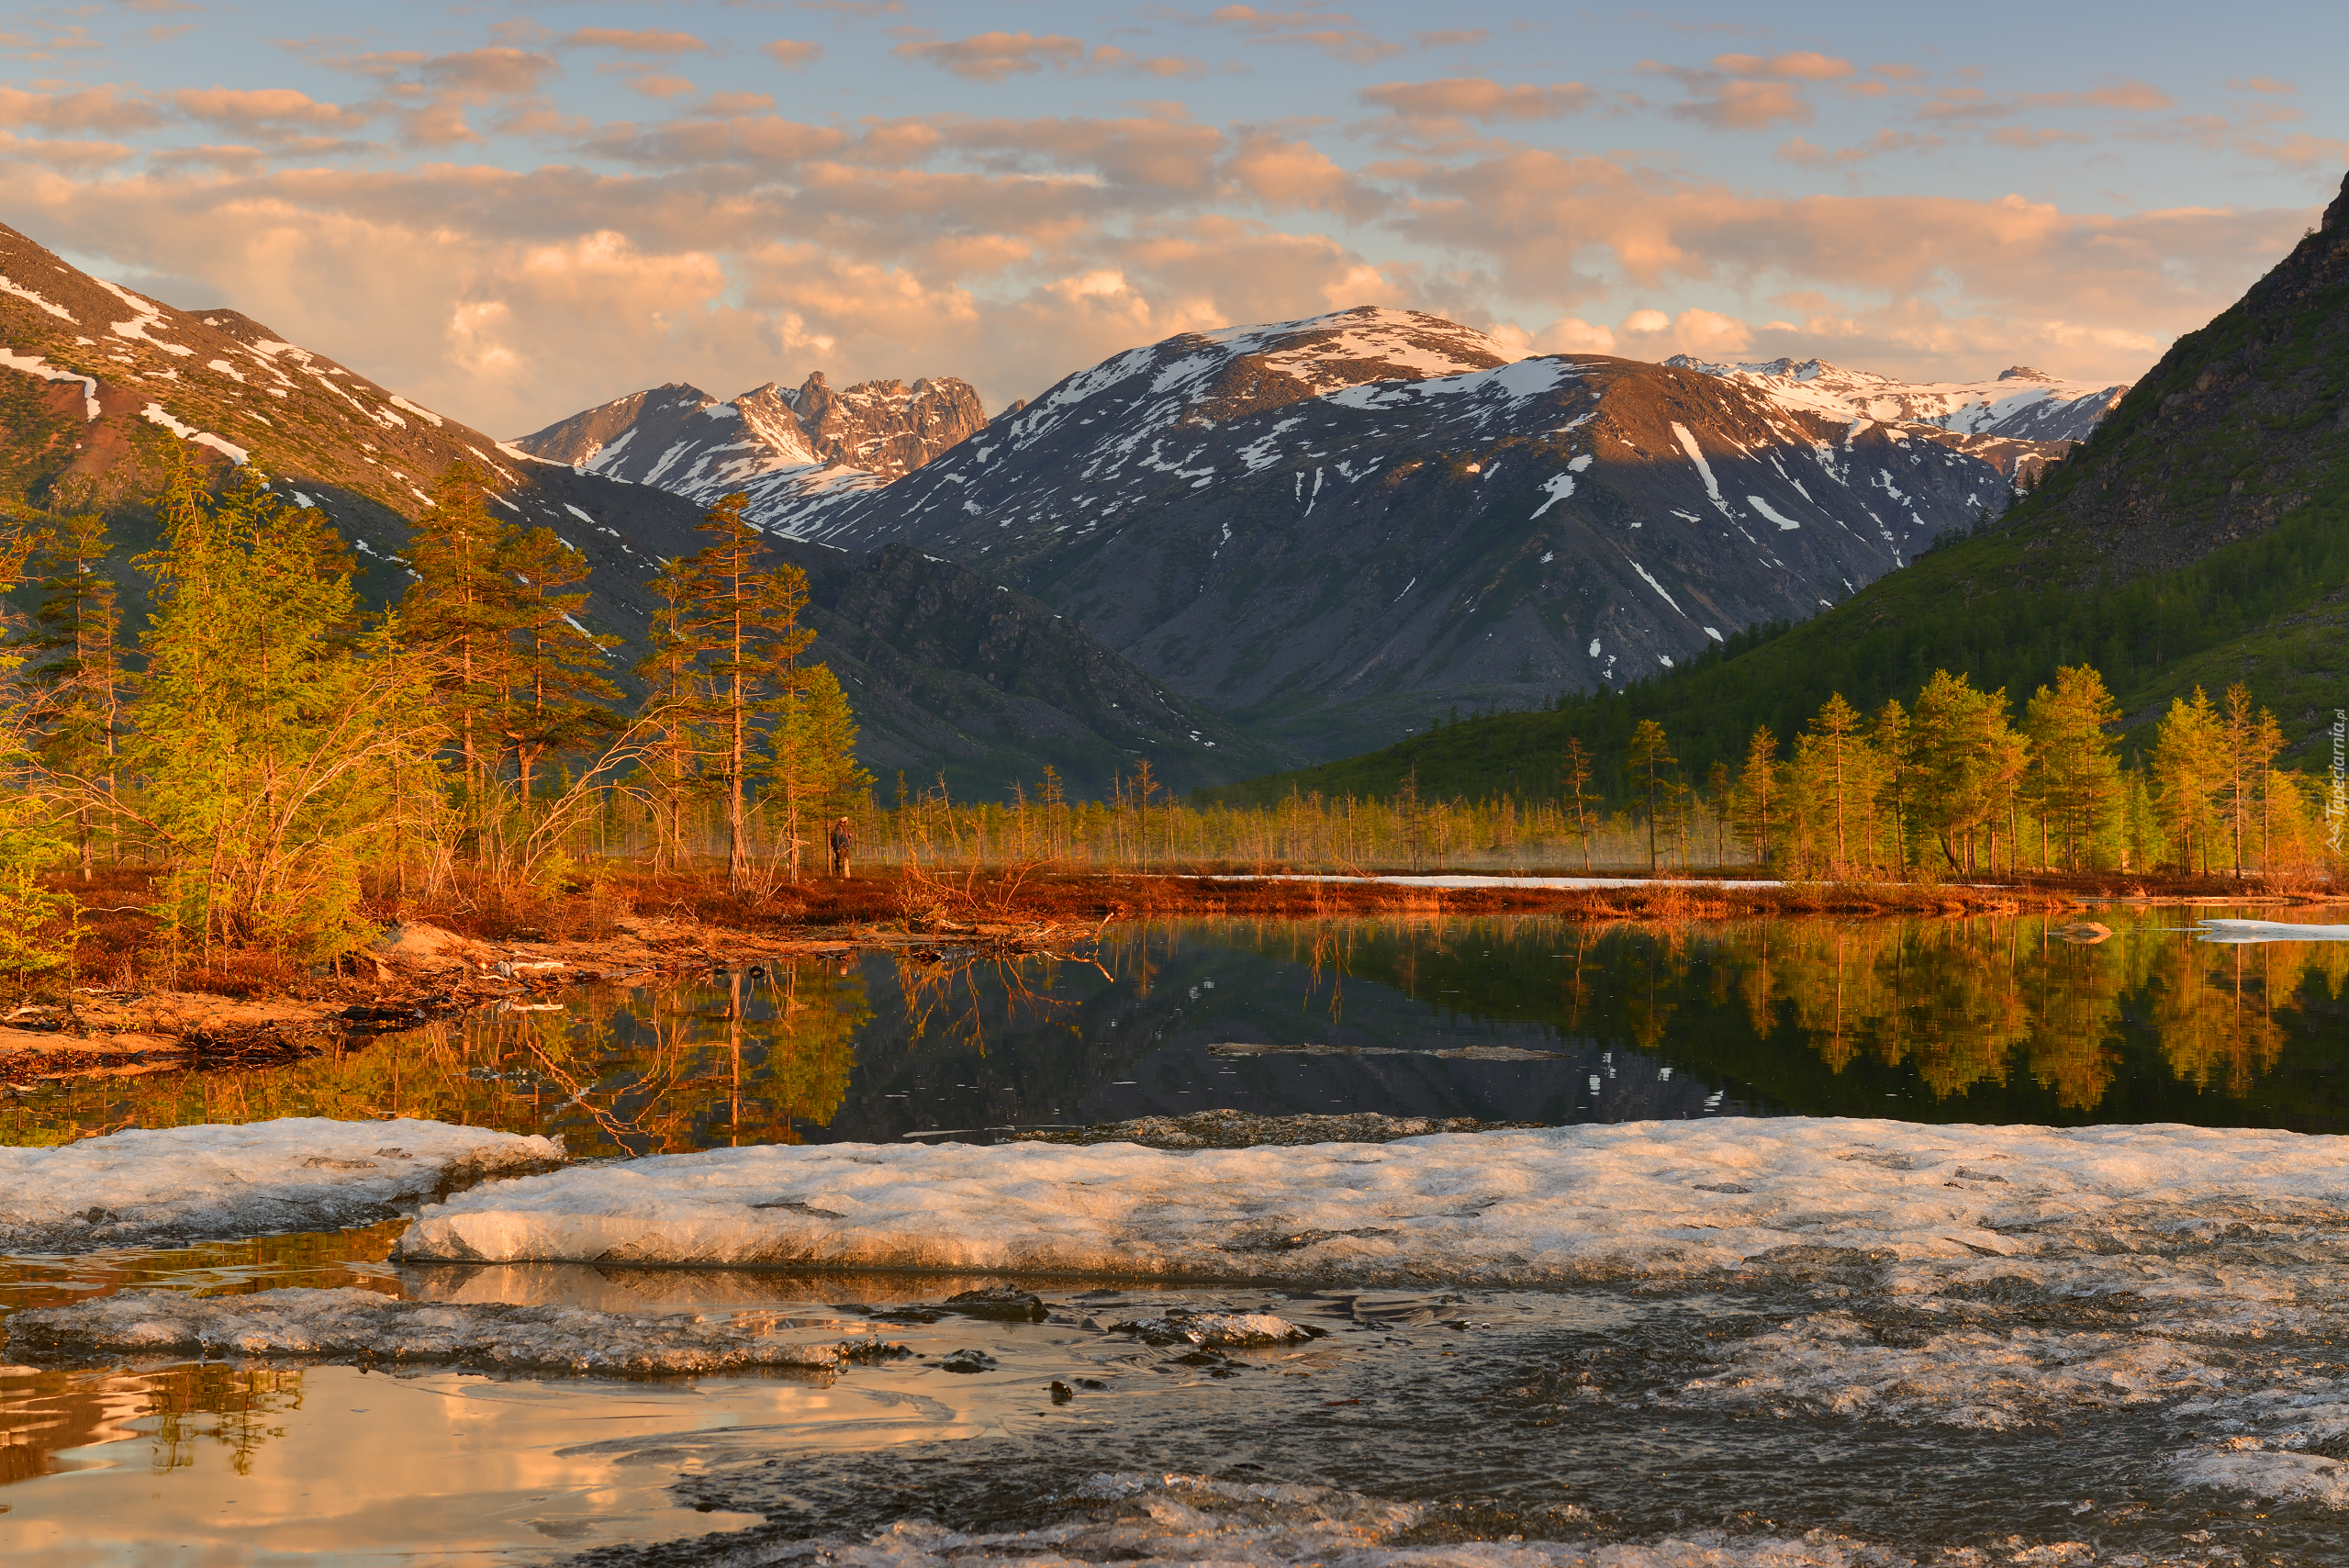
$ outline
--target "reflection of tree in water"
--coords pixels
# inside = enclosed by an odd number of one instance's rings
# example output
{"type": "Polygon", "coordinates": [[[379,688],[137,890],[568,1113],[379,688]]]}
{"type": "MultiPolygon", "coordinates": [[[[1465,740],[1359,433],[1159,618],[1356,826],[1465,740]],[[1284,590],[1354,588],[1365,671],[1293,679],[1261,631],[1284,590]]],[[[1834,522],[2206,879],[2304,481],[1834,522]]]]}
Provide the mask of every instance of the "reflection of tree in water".
{"type": "Polygon", "coordinates": [[[853,969],[813,960],[705,983],[628,991],[595,988],[570,993],[565,1012],[485,1012],[283,1066],[220,1072],[175,1072],[145,1079],[83,1081],[0,1114],[0,1142],[58,1143],[93,1131],[308,1115],[351,1120],[407,1116],[564,1136],[573,1156],[665,1152],[718,1144],[794,1141],[793,1123],[827,1125],[844,1102],[854,1061],[853,1038],[872,1016],[862,977],[853,969]]]}
{"type": "Polygon", "coordinates": [[[151,1468],[158,1472],[195,1467],[207,1443],[225,1449],[235,1474],[250,1475],[254,1454],[264,1441],[285,1435],[270,1417],[302,1406],[302,1374],[298,1369],[244,1368],[216,1362],[180,1364],[151,1372],[10,1370],[0,1408],[0,1485],[54,1473],[58,1452],[137,1438],[147,1422],[151,1468]]]}
{"type": "MultiPolygon", "coordinates": [[[[2109,1101],[2124,1070],[2130,1039],[2150,1037],[2176,1084],[2241,1099],[2249,1095],[2349,980],[2349,946],[2319,943],[2228,948],[2144,930],[2090,946],[2066,943],[2053,934],[2064,923],[2037,915],[1901,921],[1792,920],[1657,925],[1583,925],[1533,917],[1445,922],[1439,940],[1416,920],[1352,922],[1314,936],[1315,949],[1342,948],[1352,973],[1393,986],[1422,1003],[1497,1019],[1538,1020],[1565,1035],[1671,1053],[1741,1079],[1770,1073],[1755,1045],[1800,1049],[1841,1080],[1856,1063],[1913,1075],[1937,1102],[1961,1098],[1981,1086],[2037,1085],[2066,1116],[2085,1116],[2109,1101]]],[[[1868,1113],[1865,1102],[1800,1090],[1800,1077],[1773,1079],[1801,1110],[1868,1113]]],[[[1268,952],[1296,939],[1268,932],[1246,939],[1268,952]]]]}

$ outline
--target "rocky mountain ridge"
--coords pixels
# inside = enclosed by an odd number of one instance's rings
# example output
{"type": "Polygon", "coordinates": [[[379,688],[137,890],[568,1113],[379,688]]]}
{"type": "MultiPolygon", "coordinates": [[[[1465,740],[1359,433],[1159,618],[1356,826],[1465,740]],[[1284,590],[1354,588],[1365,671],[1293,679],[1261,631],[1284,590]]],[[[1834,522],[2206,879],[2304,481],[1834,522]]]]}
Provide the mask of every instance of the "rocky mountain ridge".
{"type": "MultiPolygon", "coordinates": [[[[589,564],[585,622],[628,644],[612,661],[623,679],[655,606],[647,581],[661,560],[698,550],[700,504],[688,497],[540,459],[426,408],[233,310],[185,311],[82,273],[20,233],[0,225],[0,506],[103,510],[118,542],[117,571],[135,627],[141,579],[126,563],[155,540],[151,503],[174,451],[194,445],[215,465],[257,464],[296,505],[319,507],[355,553],[362,593],[378,604],[395,598],[408,579],[403,554],[432,480],[460,459],[484,467],[498,487],[495,503],[517,521],[551,528],[589,564]]],[[[1177,788],[1261,770],[1281,756],[1112,654],[1071,620],[966,567],[906,550],[870,554],[778,540],[779,550],[809,571],[815,656],[832,664],[865,727],[859,756],[884,779],[903,769],[918,786],[943,769],[958,793],[993,792],[1052,762],[1079,796],[1108,792],[1112,774],[1147,754],[1177,788]]],[[[817,379],[818,397],[802,386],[793,418],[845,450],[862,436],[817,379]]],[[[884,438],[878,462],[904,462],[884,438]]]]}
{"type": "Polygon", "coordinates": [[[1591,354],[1514,359],[1484,333],[1433,316],[1365,307],[1310,319],[1174,337],[1082,370],[889,486],[754,496],[754,513],[770,530],[858,549],[894,540],[983,567],[1076,619],[1176,690],[1231,715],[1256,733],[1325,756],[1386,742],[1455,706],[1523,706],[1663,671],[1741,626],[1810,615],[2007,503],[2015,465],[2062,447],[1807,405],[1752,379],[1591,354]]]}
{"type": "Polygon", "coordinates": [[[1865,419],[1884,423],[1932,425],[1959,435],[2004,438],[2019,442],[2082,442],[2129,391],[2129,384],[2104,386],[2059,379],[2027,366],[2012,366],[1988,381],[1970,383],[1910,383],[1814,359],[1740,363],[1710,363],[1677,354],[1663,362],[1754,386],[1787,405],[1845,419],[1865,419]]]}
{"type": "Polygon", "coordinates": [[[813,372],[796,391],[772,382],[723,401],[687,383],[670,383],[590,409],[509,443],[531,456],[630,483],[653,485],[706,501],[733,490],[753,490],[771,504],[785,497],[877,487],[909,472],[985,426],[985,414],[975,390],[960,379],[876,380],[833,391],[822,372],[813,372]]]}

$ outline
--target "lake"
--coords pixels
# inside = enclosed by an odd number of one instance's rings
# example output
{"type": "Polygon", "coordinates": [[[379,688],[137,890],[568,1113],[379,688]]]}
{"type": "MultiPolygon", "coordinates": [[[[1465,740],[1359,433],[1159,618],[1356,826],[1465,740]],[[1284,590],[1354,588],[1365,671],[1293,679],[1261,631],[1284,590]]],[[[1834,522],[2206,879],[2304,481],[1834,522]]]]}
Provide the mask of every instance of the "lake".
{"type": "Polygon", "coordinates": [[[2177,909],[2102,911],[2112,936],[2086,946],[2053,935],[2073,922],[2039,916],[1586,926],[1536,917],[1303,923],[1186,920],[1118,930],[1068,956],[999,959],[952,950],[773,966],[656,986],[582,988],[548,1011],[485,1012],[281,1067],[82,1081],[0,1100],[0,1141],[44,1144],[113,1127],[298,1115],[420,1117],[564,1136],[575,1156],[655,1153],[737,1143],[1004,1138],[1015,1128],[1082,1125],[1225,1107],[1266,1114],[1362,1111],[1558,1124],[1720,1115],[1854,1115],[1986,1123],[2176,1122],[2337,1130],[2349,1114],[2349,943],[2210,944],[2177,909]]]}

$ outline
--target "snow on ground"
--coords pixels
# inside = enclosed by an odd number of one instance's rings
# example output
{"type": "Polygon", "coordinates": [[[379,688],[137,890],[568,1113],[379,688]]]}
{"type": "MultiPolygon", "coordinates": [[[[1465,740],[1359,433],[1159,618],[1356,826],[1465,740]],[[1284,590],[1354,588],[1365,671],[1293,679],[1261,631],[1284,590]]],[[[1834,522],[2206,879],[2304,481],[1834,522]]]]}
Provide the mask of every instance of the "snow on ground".
{"type": "Polygon", "coordinates": [[[131,1357],[296,1359],[464,1365],[503,1371],[627,1375],[724,1372],[751,1368],[824,1369],[889,1352],[880,1339],[842,1344],[798,1343],[775,1333],[772,1314],[709,1318],[679,1313],[611,1313],[563,1305],[487,1305],[400,1300],[368,1289],[287,1289],[237,1295],[198,1296],[171,1290],[136,1290],[64,1306],[17,1313],[7,1323],[10,1351],[45,1362],[131,1357]]]}
{"type": "Polygon", "coordinates": [[[342,1226],[386,1218],[397,1208],[481,1178],[542,1169],[565,1158],[559,1140],[410,1119],[363,1122],[292,1118],[258,1123],[128,1130],[57,1148],[0,1148],[0,1250],[69,1251],[162,1238],[189,1239],[342,1226]]]}
{"type": "MultiPolygon", "coordinates": [[[[2233,1224],[2336,1224],[2349,1210],[2349,1141],[2280,1132],[2164,1126],[2049,1129],[1789,1118],[1708,1123],[1650,1123],[1434,1137],[1394,1143],[1167,1151],[1121,1145],[766,1147],[712,1150],[530,1176],[427,1207],[398,1246],[406,1260],[952,1268],[1148,1277],[1521,1285],[1727,1270],[1787,1247],[1848,1249],[1963,1278],[2042,1274],[2138,1236],[2153,1239],[2233,1224]]],[[[2200,1290],[2187,1270],[2171,1280],[2131,1282],[2131,1289],[2200,1290]]]]}

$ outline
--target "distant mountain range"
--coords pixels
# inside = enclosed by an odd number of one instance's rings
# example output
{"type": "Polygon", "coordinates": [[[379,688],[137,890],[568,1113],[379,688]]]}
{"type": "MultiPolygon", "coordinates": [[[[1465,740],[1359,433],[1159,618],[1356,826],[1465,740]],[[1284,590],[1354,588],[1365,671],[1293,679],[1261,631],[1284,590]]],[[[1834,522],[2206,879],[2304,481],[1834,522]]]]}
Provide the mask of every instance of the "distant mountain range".
{"type": "Polygon", "coordinates": [[[1292,790],[1383,796],[1409,777],[1422,791],[1474,796],[1548,775],[1571,736],[1600,756],[1602,780],[1624,795],[1621,758],[1634,724],[1650,718],[1666,727],[1686,777],[1741,756],[1756,724],[1790,737],[1835,693],[1870,711],[1889,698],[1907,703],[1938,668],[1964,674],[2019,710],[2064,666],[2091,665],[2100,672],[2121,708],[2124,750],[2142,753],[2172,701],[2242,685],[2276,717],[2287,743],[2283,762],[2324,778],[2335,758],[2332,725],[2349,688],[2343,652],[2349,636],[2349,179],[2320,223],[2227,311],[2183,337],[2117,401],[2018,372],[1978,388],[1896,388],[1822,367],[1784,364],[1712,367],[1726,380],[1770,396],[1826,398],[1868,414],[1920,413],[1993,436],[2001,428],[2074,430],[2063,404],[2096,416],[2086,441],[1991,529],[1948,544],[1782,634],[1563,712],[1503,715],[1233,790],[1239,799],[1276,800],[1292,790]],[[1980,395],[1941,402],[1944,390],[1980,395]]]}
{"type": "MultiPolygon", "coordinates": [[[[380,604],[404,587],[408,528],[435,476],[456,460],[473,461],[493,476],[498,503],[516,521],[551,528],[589,562],[587,624],[632,644],[613,659],[617,675],[634,662],[654,605],[646,582],[660,560],[698,550],[699,499],[533,456],[423,407],[232,310],[184,311],[82,273],[21,234],[0,225],[0,503],[105,511],[119,543],[117,572],[136,627],[142,580],[127,561],[156,540],[151,504],[173,448],[193,445],[214,464],[257,463],[296,504],[319,506],[357,554],[362,590],[380,604]]],[[[1079,795],[1102,792],[1143,755],[1178,789],[1246,776],[1290,758],[1217,715],[1176,695],[1057,611],[963,566],[903,548],[865,553],[778,539],[777,548],[809,570],[815,655],[833,666],[864,725],[859,755],[888,786],[900,770],[917,789],[943,770],[958,795],[994,794],[1053,763],[1079,795]]],[[[977,417],[968,386],[901,398],[898,429],[859,411],[888,398],[832,397],[815,376],[795,395],[766,388],[738,400],[745,415],[767,400],[789,411],[808,452],[835,464],[847,455],[883,467],[920,461],[922,420],[977,417]]],[[[607,422],[627,427],[650,418],[640,400],[631,418],[607,422]]]]}
{"type": "Polygon", "coordinates": [[[971,386],[952,376],[833,388],[822,374],[724,398],[677,382],[598,405],[516,441],[497,442],[232,311],[185,312],[82,274],[17,233],[0,232],[0,491],[43,504],[106,506],[135,540],[167,446],[194,442],[223,462],[252,460],[330,514],[358,553],[370,593],[397,591],[408,528],[433,476],[459,457],[486,465],[516,518],[554,528],[591,562],[590,623],[637,641],[651,609],[644,581],[660,558],[692,549],[699,509],[728,491],[748,491],[754,518],[811,574],[822,644],[867,720],[868,765],[990,793],[1052,761],[1086,790],[1145,754],[1172,784],[1208,783],[1380,745],[1457,709],[1542,707],[1561,691],[1615,689],[1676,666],[1747,626],[1806,619],[2007,505],[2016,479],[2067,451],[2126,390],[2062,382],[2019,368],[1980,385],[1908,385],[1815,361],[1725,364],[1567,355],[1514,358],[1485,333],[1434,316],[1374,308],[1169,339],[1112,357],[988,420],[971,386]]]}
{"type": "MultiPolygon", "coordinates": [[[[774,466],[749,479],[755,517],[773,532],[862,550],[896,541],[983,569],[1072,617],[1166,684],[1266,740],[1325,757],[1384,743],[1458,707],[1526,707],[1662,671],[1751,623],[1807,617],[2008,503],[2012,479],[2067,450],[2073,436],[2016,434],[2036,417],[2043,429],[2085,430],[2115,393],[2019,374],[1985,387],[1909,386],[1824,365],[1703,366],[1580,355],[1513,359],[1483,332],[1434,316],[1366,307],[1322,318],[1170,338],[1077,373],[901,476],[774,466]]],[[[703,498],[741,483],[723,469],[741,451],[689,424],[710,414],[684,392],[645,398],[642,438],[614,426],[591,463],[624,450],[646,480],[703,498]]]]}

